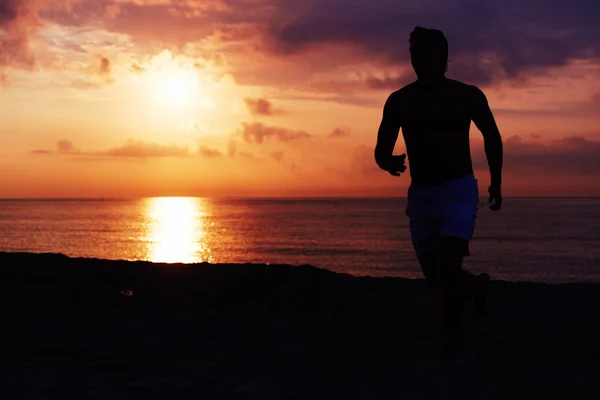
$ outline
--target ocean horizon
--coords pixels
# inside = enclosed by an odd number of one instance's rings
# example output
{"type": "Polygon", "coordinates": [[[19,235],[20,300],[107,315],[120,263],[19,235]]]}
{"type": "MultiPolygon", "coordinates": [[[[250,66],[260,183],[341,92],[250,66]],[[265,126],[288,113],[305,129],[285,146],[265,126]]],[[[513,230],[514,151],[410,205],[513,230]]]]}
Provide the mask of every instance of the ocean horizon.
{"type": "MultiPolygon", "coordinates": [[[[412,247],[405,209],[406,199],[402,197],[255,197],[250,198],[150,197],[136,199],[58,198],[0,199],[0,252],[60,253],[73,257],[133,260],[172,263],[235,263],[308,264],[338,272],[362,276],[421,278],[421,273],[412,247]]],[[[598,236],[600,229],[600,197],[506,197],[503,210],[494,214],[487,209],[487,199],[481,198],[475,233],[471,246],[472,256],[466,259],[464,267],[477,273],[486,271],[496,279],[553,283],[584,282],[600,282],[598,236]]]]}
{"type": "MultiPolygon", "coordinates": [[[[218,200],[303,200],[322,199],[326,200],[345,199],[406,199],[407,195],[399,196],[197,196],[175,195],[165,195],[163,196],[147,196],[125,197],[113,197],[109,196],[101,197],[13,197],[0,197],[0,201],[71,201],[75,200],[84,201],[130,201],[157,198],[188,198],[218,200]]],[[[503,196],[503,200],[538,199],[600,199],[600,196],[560,195],[539,195],[537,196],[503,196]]],[[[485,200],[485,196],[481,196],[482,201],[485,200]]],[[[480,189],[480,193],[485,192],[480,189]]]]}

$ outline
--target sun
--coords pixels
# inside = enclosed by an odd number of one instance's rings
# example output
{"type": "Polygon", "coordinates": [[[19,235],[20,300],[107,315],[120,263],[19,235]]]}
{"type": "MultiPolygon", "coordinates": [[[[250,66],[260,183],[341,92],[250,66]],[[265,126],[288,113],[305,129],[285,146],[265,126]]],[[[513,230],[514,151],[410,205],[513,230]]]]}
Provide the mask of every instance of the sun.
{"type": "Polygon", "coordinates": [[[176,77],[171,79],[167,78],[164,84],[163,90],[164,94],[164,98],[167,103],[171,104],[182,105],[187,103],[191,99],[192,95],[193,87],[191,86],[193,82],[192,81],[188,82],[183,78],[176,77]]]}
{"type": "Polygon", "coordinates": [[[180,57],[173,57],[170,52],[166,51],[154,57],[148,63],[140,63],[140,67],[133,77],[140,90],[133,93],[144,104],[148,106],[146,110],[156,116],[180,117],[194,113],[197,117],[197,113],[215,109],[215,101],[219,98],[219,94],[215,89],[217,83],[193,60],[180,57]]]}
{"type": "Polygon", "coordinates": [[[176,66],[165,66],[148,72],[144,78],[148,99],[153,102],[159,107],[164,107],[182,109],[193,107],[195,103],[201,100],[200,79],[197,71],[176,66]]]}

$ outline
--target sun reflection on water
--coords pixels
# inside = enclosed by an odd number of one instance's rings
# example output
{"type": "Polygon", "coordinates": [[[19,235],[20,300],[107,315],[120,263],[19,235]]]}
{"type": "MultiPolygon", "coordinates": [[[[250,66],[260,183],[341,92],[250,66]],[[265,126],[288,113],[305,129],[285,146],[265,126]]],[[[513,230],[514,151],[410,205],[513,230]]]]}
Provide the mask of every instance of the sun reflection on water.
{"type": "Polygon", "coordinates": [[[149,260],[153,262],[178,263],[212,262],[212,258],[210,248],[207,240],[208,232],[206,224],[207,208],[206,200],[195,198],[175,197],[167,198],[153,198],[147,200],[146,209],[147,233],[146,241],[149,260]]]}

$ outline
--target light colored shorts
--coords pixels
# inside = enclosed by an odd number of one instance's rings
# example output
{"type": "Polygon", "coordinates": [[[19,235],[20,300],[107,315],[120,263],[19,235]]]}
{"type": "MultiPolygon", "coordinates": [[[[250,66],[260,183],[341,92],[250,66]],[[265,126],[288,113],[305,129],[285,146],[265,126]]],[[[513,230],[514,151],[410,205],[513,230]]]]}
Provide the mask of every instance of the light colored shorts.
{"type": "Polygon", "coordinates": [[[410,220],[409,224],[412,242],[418,257],[438,251],[443,237],[456,237],[465,240],[464,256],[469,256],[469,248],[468,243],[473,235],[479,199],[478,186],[477,181],[474,176],[470,175],[440,185],[432,186],[416,186],[411,184],[408,190],[408,200],[406,213],[410,220]]]}

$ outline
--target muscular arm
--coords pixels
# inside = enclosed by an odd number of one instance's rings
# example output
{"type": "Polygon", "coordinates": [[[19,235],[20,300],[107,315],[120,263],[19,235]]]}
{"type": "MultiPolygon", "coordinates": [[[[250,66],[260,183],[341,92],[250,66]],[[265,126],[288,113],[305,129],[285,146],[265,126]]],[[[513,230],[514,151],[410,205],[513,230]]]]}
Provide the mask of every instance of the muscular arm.
{"type": "Polygon", "coordinates": [[[472,118],[476,126],[482,133],[484,140],[484,146],[491,176],[491,186],[500,188],[502,181],[503,147],[501,136],[493,115],[488,103],[487,99],[481,90],[475,88],[474,99],[474,108],[472,118]]]}
{"type": "Polygon", "coordinates": [[[394,95],[391,95],[386,102],[384,107],[382,120],[378,132],[377,142],[374,154],[375,154],[375,161],[380,168],[386,171],[391,171],[393,160],[393,152],[398,136],[400,127],[400,123],[397,111],[394,108],[394,95]]]}

